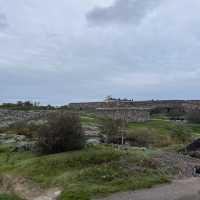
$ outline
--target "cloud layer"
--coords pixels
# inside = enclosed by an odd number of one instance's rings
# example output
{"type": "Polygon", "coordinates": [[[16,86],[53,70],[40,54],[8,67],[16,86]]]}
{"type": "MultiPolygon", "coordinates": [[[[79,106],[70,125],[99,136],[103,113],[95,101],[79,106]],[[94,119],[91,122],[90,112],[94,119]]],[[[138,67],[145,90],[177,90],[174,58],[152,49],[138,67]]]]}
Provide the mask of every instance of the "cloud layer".
{"type": "Polygon", "coordinates": [[[113,5],[112,5],[108,7],[96,7],[87,14],[87,18],[89,22],[93,25],[107,25],[115,23],[116,24],[125,24],[129,23],[136,24],[140,23],[142,19],[146,17],[149,13],[150,15],[154,9],[158,6],[159,6],[162,0],[146,0],[148,1],[142,0],[116,0],[113,5]]]}
{"type": "Polygon", "coordinates": [[[7,25],[7,20],[5,15],[1,13],[0,14],[0,29],[4,29],[7,25]]]}
{"type": "Polygon", "coordinates": [[[99,100],[110,94],[116,97],[128,97],[136,99],[199,99],[200,75],[199,53],[200,49],[200,36],[199,17],[200,2],[196,0],[91,0],[77,0],[73,1],[59,0],[20,0],[16,1],[10,0],[0,0],[1,9],[0,22],[0,102],[13,101],[24,99],[36,100],[45,103],[61,104],[73,101],[86,101],[99,100]]]}

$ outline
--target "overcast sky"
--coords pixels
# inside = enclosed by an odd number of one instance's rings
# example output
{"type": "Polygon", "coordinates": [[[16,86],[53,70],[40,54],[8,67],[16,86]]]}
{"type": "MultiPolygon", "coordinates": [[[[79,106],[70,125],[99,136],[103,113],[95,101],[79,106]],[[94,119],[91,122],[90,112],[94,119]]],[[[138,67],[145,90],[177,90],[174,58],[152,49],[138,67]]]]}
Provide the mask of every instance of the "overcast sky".
{"type": "Polygon", "coordinates": [[[200,13],[200,0],[194,0],[0,0],[0,102],[13,102],[26,99],[40,101],[41,103],[62,104],[70,102],[100,100],[109,95],[116,97],[130,97],[138,100],[153,99],[200,99],[200,13]]]}

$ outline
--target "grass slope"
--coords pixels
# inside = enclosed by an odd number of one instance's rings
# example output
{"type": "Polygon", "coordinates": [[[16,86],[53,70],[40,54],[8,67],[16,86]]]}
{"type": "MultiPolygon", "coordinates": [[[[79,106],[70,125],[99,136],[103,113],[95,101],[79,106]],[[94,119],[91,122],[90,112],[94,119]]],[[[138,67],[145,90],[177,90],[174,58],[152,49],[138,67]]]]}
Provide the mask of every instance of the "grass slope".
{"type": "Polygon", "coordinates": [[[62,187],[64,191],[61,197],[61,200],[90,200],[92,197],[106,195],[115,192],[128,190],[132,190],[151,187],[156,184],[167,182],[168,178],[164,176],[158,164],[152,160],[152,152],[149,151],[135,150],[128,151],[116,149],[108,146],[100,146],[94,147],[87,148],[81,151],[71,152],[53,155],[38,157],[28,153],[13,153],[8,160],[6,151],[1,151],[0,156],[0,167],[0,174],[10,174],[14,176],[22,176],[30,179],[40,184],[45,187],[53,187],[57,186],[62,187]]]}
{"type": "Polygon", "coordinates": [[[20,198],[16,196],[12,196],[5,194],[0,194],[0,200],[23,200],[21,199],[20,198]]]}
{"type": "MultiPolygon", "coordinates": [[[[37,156],[28,152],[22,153],[12,153],[7,146],[0,146],[0,175],[9,174],[15,176],[21,176],[30,179],[44,187],[53,187],[57,186],[63,188],[63,192],[61,196],[60,200],[89,200],[94,197],[105,195],[115,192],[128,190],[132,190],[151,187],[157,184],[168,182],[169,180],[158,163],[154,161],[153,156],[158,151],[157,147],[161,148],[179,144],[179,143],[172,138],[171,132],[178,124],[161,117],[161,119],[156,119],[143,123],[129,123],[128,128],[131,134],[132,132],[142,134],[141,130],[150,130],[149,135],[144,135],[144,139],[147,136],[155,143],[154,150],[147,149],[143,150],[134,149],[130,150],[124,150],[102,145],[94,147],[86,148],[80,151],[70,152],[45,156],[37,156]]],[[[86,114],[88,115],[82,114],[81,118],[83,125],[98,126],[100,122],[94,115],[86,114]]],[[[191,131],[194,138],[200,136],[200,125],[196,124],[182,124],[183,128],[191,131]]]]}

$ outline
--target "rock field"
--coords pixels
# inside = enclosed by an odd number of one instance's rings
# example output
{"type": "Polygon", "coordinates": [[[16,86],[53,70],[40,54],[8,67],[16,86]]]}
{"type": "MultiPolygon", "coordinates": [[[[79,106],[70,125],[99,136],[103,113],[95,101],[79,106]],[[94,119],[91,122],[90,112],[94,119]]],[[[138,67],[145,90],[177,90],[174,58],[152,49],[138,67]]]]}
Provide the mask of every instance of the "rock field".
{"type": "Polygon", "coordinates": [[[24,121],[28,121],[36,119],[38,119],[45,116],[49,111],[20,111],[12,110],[0,109],[0,128],[8,127],[10,125],[14,123],[24,121]]]}

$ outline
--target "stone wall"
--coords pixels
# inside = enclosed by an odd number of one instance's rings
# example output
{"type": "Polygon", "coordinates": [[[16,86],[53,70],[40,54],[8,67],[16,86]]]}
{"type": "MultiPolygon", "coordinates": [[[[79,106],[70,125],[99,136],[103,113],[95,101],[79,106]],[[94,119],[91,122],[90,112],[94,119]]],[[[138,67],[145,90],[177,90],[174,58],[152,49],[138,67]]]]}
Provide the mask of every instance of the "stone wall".
{"type": "Polygon", "coordinates": [[[96,108],[102,108],[119,107],[132,107],[134,106],[134,102],[130,101],[112,101],[108,102],[104,101],[106,102],[91,102],[75,103],[71,103],[69,104],[69,108],[77,110],[96,110],[96,108]]]}
{"type": "Polygon", "coordinates": [[[122,108],[116,107],[118,108],[97,108],[96,110],[96,114],[98,117],[107,118],[115,119],[115,120],[119,119],[124,120],[130,122],[144,122],[150,120],[150,111],[147,109],[129,108],[122,108]]]}
{"type": "Polygon", "coordinates": [[[200,112],[200,100],[156,100],[157,101],[154,100],[150,101],[121,101],[101,102],[93,102],[77,103],[73,103],[69,104],[69,106],[71,109],[82,110],[89,110],[94,111],[98,108],[104,108],[123,107],[127,107],[146,108],[153,109],[158,108],[175,109],[181,110],[185,112],[197,111],[198,109],[200,112]]]}

